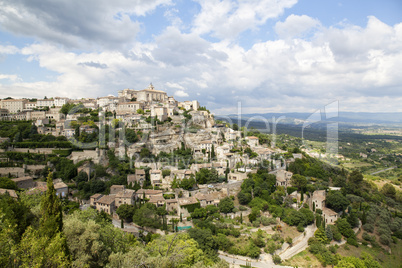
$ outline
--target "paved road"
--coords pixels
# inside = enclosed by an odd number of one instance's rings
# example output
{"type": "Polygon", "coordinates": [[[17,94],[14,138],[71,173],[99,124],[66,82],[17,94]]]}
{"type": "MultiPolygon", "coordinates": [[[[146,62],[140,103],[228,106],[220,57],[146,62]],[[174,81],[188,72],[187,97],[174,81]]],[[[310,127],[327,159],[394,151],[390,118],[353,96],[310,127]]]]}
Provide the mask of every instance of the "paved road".
{"type": "Polygon", "coordinates": [[[397,168],[397,166],[393,166],[395,167],[392,167],[378,171],[371,173],[371,175],[373,175],[383,172],[397,168]]]}
{"type": "MultiPolygon", "coordinates": [[[[237,259],[240,258],[244,258],[246,257],[239,256],[235,256],[235,259],[232,254],[227,256],[225,255],[219,254],[220,258],[226,261],[230,264],[230,267],[240,267],[240,265],[246,265],[247,261],[242,259],[237,259]]],[[[263,268],[291,268],[290,266],[286,266],[276,265],[273,262],[271,258],[270,260],[266,260],[258,262],[259,261],[248,261],[248,263],[250,263],[252,267],[263,268]]]]}
{"type": "Polygon", "coordinates": [[[305,250],[308,246],[308,239],[313,236],[314,236],[314,233],[317,229],[318,228],[314,225],[310,225],[305,228],[306,235],[297,243],[283,252],[279,254],[282,260],[285,260],[290,258],[302,251],[305,250]]]}

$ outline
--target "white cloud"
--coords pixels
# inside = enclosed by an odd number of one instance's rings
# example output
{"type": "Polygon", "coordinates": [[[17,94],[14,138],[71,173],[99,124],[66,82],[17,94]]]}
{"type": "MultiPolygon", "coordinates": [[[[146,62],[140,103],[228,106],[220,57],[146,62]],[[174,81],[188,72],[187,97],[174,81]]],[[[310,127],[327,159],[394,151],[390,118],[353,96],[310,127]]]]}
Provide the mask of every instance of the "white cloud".
{"type": "Polygon", "coordinates": [[[16,81],[20,81],[21,79],[17,76],[19,75],[14,75],[0,74],[0,80],[9,80],[14,82],[16,81]]]}
{"type": "MultiPolygon", "coordinates": [[[[131,42],[128,51],[116,49],[77,51],[47,42],[31,44],[19,50],[12,46],[0,47],[0,52],[15,53],[31,61],[37,61],[41,68],[58,73],[53,81],[37,81],[32,83],[2,78],[7,84],[0,83],[0,97],[6,97],[12,93],[14,97],[42,97],[52,92],[52,96],[65,96],[73,98],[106,96],[124,88],[142,89],[152,82],[156,88],[181,98],[196,97],[201,104],[218,113],[236,112],[238,102],[242,102],[243,112],[271,112],[310,111],[323,106],[335,100],[339,100],[341,109],[356,111],[402,111],[399,104],[401,100],[400,87],[402,80],[399,69],[402,63],[402,24],[390,26],[373,17],[369,17],[366,28],[347,25],[325,28],[316,20],[306,16],[290,16],[276,27],[280,39],[258,42],[248,49],[228,40],[211,42],[199,35],[202,33],[223,31],[226,26],[213,30],[211,24],[206,24],[205,28],[196,28],[201,32],[193,31],[188,32],[177,26],[168,26],[149,43],[131,42]],[[314,35],[304,39],[304,34],[315,27],[314,35]],[[294,25],[304,22],[300,28],[294,25]]],[[[219,1],[223,13],[233,16],[241,6],[252,2],[240,1],[229,12],[224,11],[227,1],[219,1]]],[[[261,18],[249,23],[247,27],[258,24],[261,18]]],[[[204,0],[203,5],[213,2],[204,0]]]]}
{"type": "Polygon", "coordinates": [[[29,36],[52,42],[70,47],[94,47],[111,48],[120,47],[131,43],[140,29],[140,24],[136,21],[132,21],[130,15],[142,16],[153,10],[158,6],[170,3],[170,0],[124,0],[110,1],[106,0],[62,1],[42,0],[39,5],[37,1],[23,0],[2,0],[0,3],[0,27],[4,30],[21,35],[29,36]]]}
{"type": "Polygon", "coordinates": [[[309,32],[312,28],[316,28],[321,24],[318,20],[305,15],[300,15],[302,16],[291,14],[293,15],[288,16],[284,22],[277,22],[275,26],[275,30],[278,35],[282,38],[285,38],[300,37],[309,32]]]}
{"type": "Polygon", "coordinates": [[[184,92],[186,91],[181,90],[177,90],[174,94],[175,96],[180,97],[189,97],[188,93],[184,92]]]}
{"type": "Polygon", "coordinates": [[[9,45],[8,46],[4,46],[0,45],[0,54],[14,54],[18,53],[19,49],[17,47],[9,45]]]}
{"type": "Polygon", "coordinates": [[[238,0],[234,1],[226,0],[197,0],[201,6],[201,11],[194,20],[194,27],[193,31],[198,34],[207,34],[212,33],[213,36],[223,39],[231,39],[235,38],[241,33],[246,30],[253,29],[264,24],[269,19],[276,18],[283,13],[284,9],[289,8],[296,4],[298,0],[238,0]]]}
{"type": "Polygon", "coordinates": [[[174,83],[168,82],[167,81],[166,86],[170,88],[174,88],[182,90],[184,90],[184,87],[178,84],[179,83],[174,83]]]}

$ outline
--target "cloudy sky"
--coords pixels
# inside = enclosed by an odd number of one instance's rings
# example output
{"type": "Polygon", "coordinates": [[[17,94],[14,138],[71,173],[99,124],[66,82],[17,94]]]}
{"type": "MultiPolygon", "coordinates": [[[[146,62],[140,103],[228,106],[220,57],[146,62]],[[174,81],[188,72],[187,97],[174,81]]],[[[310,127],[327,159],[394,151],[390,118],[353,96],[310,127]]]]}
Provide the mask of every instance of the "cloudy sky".
{"type": "Polygon", "coordinates": [[[402,112],[402,1],[398,0],[223,0],[90,0],[81,1],[61,0],[0,0],[0,97],[26,97],[63,96],[73,98],[107,96],[125,88],[144,89],[152,82],[156,89],[164,90],[179,100],[196,100],[217,114],[235,113],[240,101],[244,112],[311,112],[338,99],[341,110],[359,112],[402,112]]]}

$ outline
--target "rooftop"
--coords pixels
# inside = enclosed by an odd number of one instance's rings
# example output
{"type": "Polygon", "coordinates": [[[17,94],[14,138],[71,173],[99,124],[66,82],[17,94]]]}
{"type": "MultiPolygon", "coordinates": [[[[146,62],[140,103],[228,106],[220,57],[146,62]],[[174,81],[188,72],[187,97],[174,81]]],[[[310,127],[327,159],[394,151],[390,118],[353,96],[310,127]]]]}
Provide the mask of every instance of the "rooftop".
{"type": "Polygon", "coordinates": [[[110,205],[115,202],[115,197],[113,196],[108,195],[104,196],[97,201],[97,203],[106,204],[106,205],[110,205]]]}

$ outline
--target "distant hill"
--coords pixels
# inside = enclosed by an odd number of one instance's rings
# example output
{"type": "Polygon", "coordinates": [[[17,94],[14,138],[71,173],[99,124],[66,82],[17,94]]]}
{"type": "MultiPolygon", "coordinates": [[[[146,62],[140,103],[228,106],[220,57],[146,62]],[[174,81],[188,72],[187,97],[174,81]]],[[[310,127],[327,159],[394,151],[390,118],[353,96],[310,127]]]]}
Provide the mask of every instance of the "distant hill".
{"type": "MultiPolygon", "coordinates": [[[[402,112],[388,113],[378,113],[356,112],[339,112],[338,117],[330,119],[329,121],[334,121],[342,123],[373,124],[402,124],[402,112]]],[[[311,113],[268,113],[260,114],[254,113],[256,114],[242,114],[242,119],[246,120],[253,117],[257,119],[254,120],[258,122],[258,118],[264,118],[270,121],[275,117],[277,119],[281,116],[286,118],[280,122],[287,123],[301,124],[304,123],[300,120],[305,120],[311,116],[311,113]]],[[[226,115],[233,119],[237,119],[238,115],[234,114],[226,115]]]]}

